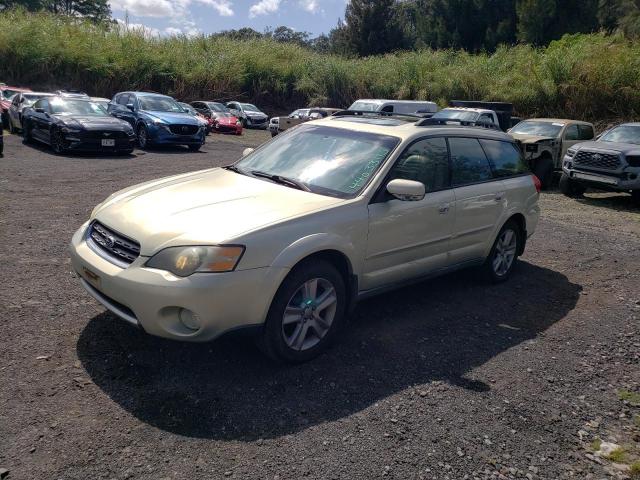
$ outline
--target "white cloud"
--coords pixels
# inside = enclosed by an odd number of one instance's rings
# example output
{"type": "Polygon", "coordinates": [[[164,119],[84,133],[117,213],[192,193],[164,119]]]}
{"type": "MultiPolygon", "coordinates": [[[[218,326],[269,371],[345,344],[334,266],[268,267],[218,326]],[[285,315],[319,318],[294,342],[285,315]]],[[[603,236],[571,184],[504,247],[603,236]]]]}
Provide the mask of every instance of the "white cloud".
{"type": "Polygon", "coordinates": [[[260,1],[252,5],[249,10],[249,18],[253,18],[259,15],[265,15],[275,13],[279,8],[281,0],[260,0],[260,1]]]}
{"type": "Polygon", "coordinates": [[[110,0],[110,5],[112,10],[126,12],[134,16],[143,17],[188,17],[188,7],[193,3],[198,3],[212,7],[220,16],[230,16],[234,15],[231,0],[110,0]]]}
{"type": "Polygon", "coordinates": [[[319,0],[300,0],[299,3],[302,8],[307,11],[311,13],[317,13],[319,10],[319,0]]]}

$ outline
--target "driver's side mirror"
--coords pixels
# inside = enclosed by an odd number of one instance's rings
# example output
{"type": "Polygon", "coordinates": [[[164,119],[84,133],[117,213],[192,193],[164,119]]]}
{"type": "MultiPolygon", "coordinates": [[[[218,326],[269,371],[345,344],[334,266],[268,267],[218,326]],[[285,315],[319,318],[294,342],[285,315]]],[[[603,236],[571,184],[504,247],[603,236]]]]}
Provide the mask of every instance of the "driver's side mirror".
{"type": "Polygon", "coordinates": [[[126,108],[131,111],[133,112],[134,110],[134,104],[130,103],[128,104],[126,104],[126,108]]]}
{"type": "Polygon", "coordinates": [[[411,180],[401,179],[394,179],[389,182],[386,187],[387,191],[397,199],[404,201],[418,201],[423,199],[425,195],[425,187],[423,183],[411,180]]]}
{"type": "Polygon", "coordinates": [[[242,155],[244,157],[248,155],[254,151],[254,148],[248,147],[249,148],[245,148],[242,155]]]}

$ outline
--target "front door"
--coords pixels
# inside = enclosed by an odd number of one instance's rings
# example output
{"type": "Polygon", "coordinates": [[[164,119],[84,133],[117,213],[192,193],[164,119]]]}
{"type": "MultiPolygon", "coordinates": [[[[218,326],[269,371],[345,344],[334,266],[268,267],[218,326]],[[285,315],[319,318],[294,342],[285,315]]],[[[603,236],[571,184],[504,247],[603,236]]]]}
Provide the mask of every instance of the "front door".
{"type": "Polygon", "coordinates": [[[425,186],[426,196],[420,201],[404,201],[394,198],[384,190],[377,195],[369,206],[369,234],[361,290],[368,290],[422,276],[446,267],[448,263],[449,244],[454,223],[453,212],[454,196],[449,184],[449,168],[447,144],[443,137],[421,139],[409,146],[398,159],[384,183],[383,188],[392,179],[407,179],[422,182],[425,186]]]}

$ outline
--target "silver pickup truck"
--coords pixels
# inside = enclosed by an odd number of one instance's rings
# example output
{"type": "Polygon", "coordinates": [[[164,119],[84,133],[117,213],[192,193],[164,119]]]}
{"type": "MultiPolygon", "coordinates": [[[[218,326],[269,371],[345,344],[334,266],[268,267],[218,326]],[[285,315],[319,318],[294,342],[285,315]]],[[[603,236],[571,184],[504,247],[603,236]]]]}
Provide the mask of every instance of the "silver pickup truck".
{"type": "Polygon", "coordinates": [[[563,172],[560,182],[560,189],[566,196],[579,196],[589,187],[602,190],[626,192],[630,192],[636,202],[640,202],[640,123],[625,123],[617,126],[601,134],[596,141],[579,143],[566,150],[562,167],[563,172]]]}

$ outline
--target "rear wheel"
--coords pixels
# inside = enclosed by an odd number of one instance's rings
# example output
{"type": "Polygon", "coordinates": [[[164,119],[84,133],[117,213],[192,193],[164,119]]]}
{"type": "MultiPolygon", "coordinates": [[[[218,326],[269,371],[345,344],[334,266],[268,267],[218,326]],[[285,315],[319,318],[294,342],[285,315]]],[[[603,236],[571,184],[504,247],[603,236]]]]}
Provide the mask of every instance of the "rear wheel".
{"type": "Polygon", "coordinates": [[[311,260],[295,267],[281,285],[272,302],[259,345],[266,354],[275,360],[293,363],[300,363],[314,358],[327,348],[334,339],[344,321],[346,302],[346,290],[343,278],[334,266],[324,260],[311,260]]]}
{"type": "Polygon", "coordinates": [[[517,262],[517,258],[522,246],[522,233],[518,224],[514,220],[509,220],[501,229],[487,258],[483,266],[483,270],[486,277],[491,281],[495,283],[499,283],[507,280],[511,274],[517,262]]]}
{"type": "Polygon", "coordinates": [[[578,197],[582,195],[586,190],[584,186],[578,182],[572,179],[567,175],[563,173],[560,179],[559,186],[560,190],[565,196],[572,197],[578,197]]]}
{"type": "Polygon", "coordinates": [[[534,166],[533,170],[534,174],[538,177],[541,183],[543,190],[547,190],[552,186],[553,180],[553,161],[549,156],[545,156],[539,159],[538,159],[534,166]]]}

